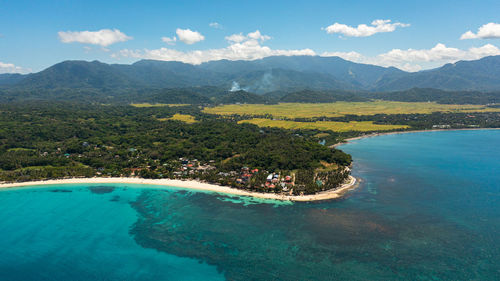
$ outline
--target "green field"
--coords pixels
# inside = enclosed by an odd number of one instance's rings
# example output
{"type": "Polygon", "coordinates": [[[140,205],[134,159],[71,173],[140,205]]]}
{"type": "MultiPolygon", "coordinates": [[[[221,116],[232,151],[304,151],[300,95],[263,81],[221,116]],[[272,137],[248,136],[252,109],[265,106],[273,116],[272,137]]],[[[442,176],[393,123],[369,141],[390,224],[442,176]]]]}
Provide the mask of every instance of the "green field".
{"type": "Polygon", "coordinates": [[[17,152],[24,151],[28,152],[35,151],[34,149],[24,148],[11,148],[6,151],[11,152],[17,152]]]}
{"type": "Polygon", "coordinates": [[[129,105],[140,108],[143,107],[166,107],[166,106],[170,107],[187,106],[190,104],[169,104],[157,103],[153,104],[149,103],[134,103],[129,105]]]}
{"type": "Polygon", "coordinates": [[[359,121],[343,122],[326,121],[306,122],[300,122],[281,120],[276,120],[257,118],[252,119],[239,121],[239,123],[249,123],[254,124],[261,127],[277,127],[287,129],[309,129],[328,130],[338,132],[359,131],[363,132],[374,131],[387,131],[392,130],[409,128],[409,126],[403,125],[384,125],[374,124],[370,121],[365,121],[357,122],[359,121]]]}
{"type": "Polygon", "coordinates": [[[237,105],[226,105],[214,107],[208,107],[203,110],[207,113],[221,115],[242,115],[257,116],[272,115],[273,117],[292,118],[334,117],[340,117],[346,115],[364,115],[387,114],[413,114],[417,113],[424,114],[428,114],[434,112],[500,112],[500,108],[492,108],[480,105],[457,105],[439,104],[432,102],[406,102],[384,101],[374,101],[372,102],[346,102],[324,103],[282,103],[274,105],[251,104],[237,105]]]}
{"type": "Polygon", "coordinates": [[[181,121],[189,124],[196,123],[197,121],[193,116],[185,114],[174,114],[172,117],[168,118],[159,118],[158,120],[162,121],[171,120],[181,121]]]}

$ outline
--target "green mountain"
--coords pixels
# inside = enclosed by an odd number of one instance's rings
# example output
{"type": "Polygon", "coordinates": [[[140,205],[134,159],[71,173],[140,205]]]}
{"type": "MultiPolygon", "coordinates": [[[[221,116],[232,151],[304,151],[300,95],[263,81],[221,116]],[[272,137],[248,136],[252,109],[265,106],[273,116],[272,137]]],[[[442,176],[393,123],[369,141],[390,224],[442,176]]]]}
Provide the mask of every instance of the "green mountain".
{"type": "Polygon", "coordinates": [[[406,73],[396,68],[392,67],[387,68],[373,65],[361,64],[348,61],[338,57],[302,56],[271,56],[259,60],[249,61],[232,61],[224,60],[208,62],[200,65],[201,68],[228,74],[236,75],[240,73],[254,72],[258,71],[262,72],[269,71],[273,69],[280,69],[287,70],[304,74],[322,74],[324,78],[329,77],[329,78],[343,83],[351,88],[364,88],[368,89],[373,84],[386,75],[390,75],[406,73]]]}
{"type": "Polygon", "coordinates": [[[141,83],[140,81],[126,75],[122,72],[118,70],[114,66],[96,61],[89,62],[83,61],[65,61],[54,65],[40,72],[28,75],[15,85],[26,88],[40,88],[44,89],[67,88],[94,88],[98,89],[107,88],[121,88],[134,87],[141,83]]]}
{"type": "MultiPolygon", "coordinates": [[[[120,102],[158,99],[163,101],[184,100],[191,98],[197,103],[221,100],[236,82],[239,86],[238,90],[261,95],[266,94],[265,102],[281,100],[285,102],[323,102],[339,100],[354,100],[361,96],[371,98],[417,100],[434,100],[445,101],[467,96],[475,100],[488,100],[495,99],[495,93],[500,91],[500,56],[487,57],[477,61],[462,61],[432,70],[410,73],[396,69],[350,62],[337,57],[299,56],[277,56],[251,61],[235,61],[223,60],[194,65],[178,62],[142,60],[130,65],[120,64],[107,64],[96,61],[64,61],[37,73],[25,75],[15,74],[0,74],[0,100],[49,99],[109,102],[120,102]],[[432,89],[462,92],[454,96],[448,93],[436,92],[432,89]],[[491,94],[480,94],[476,92],[488,92],[491,94]]],[[[250,97],[241,95],[236,97],[226,96],[226,100],[248,103],[258,99],[254,96],[250,97]]]]}
{"type": "Polygon", "coordinates": [[[300,91],[289,93],[283,96],[279,100],[280,102],[299,103],[327,103],[339,101],[365,101],[369,99],[362,97],[358,94],[348,92],[330,91],[322,91],[304,90],[300,91]]]}
{"type": "Polygon", "coordinates": [[[265,96],[259,95],[252,93],[247,92],[243,90],[240,90],[236,91],[230,92],[225,95],[221,96],[214,101],[219,104],[233,104],[237,103],[258,104],[264,104],[276,102],[271,99],[270,99],[265,96]]]}
{"type": "Polygon", "coordinates": [[[3,73],[5,74],[0,74],[0,86],[7,85],[13,85],[18,83],[26,76],[21,74],[15,73],[3,73]]]}
{"type": "Polygon", "coordinates": [[[389,91],[404,90],[415,87],[422,88],[433,88],[447,90],[465,90],[488,91],[500,90],[500,56],[491,56],[473,61],[460,61],[453,64],[447,64],[442,67],[432,70],[394,75],[388,75],[376,83],[373,88],[379,91],[389,91]]]}

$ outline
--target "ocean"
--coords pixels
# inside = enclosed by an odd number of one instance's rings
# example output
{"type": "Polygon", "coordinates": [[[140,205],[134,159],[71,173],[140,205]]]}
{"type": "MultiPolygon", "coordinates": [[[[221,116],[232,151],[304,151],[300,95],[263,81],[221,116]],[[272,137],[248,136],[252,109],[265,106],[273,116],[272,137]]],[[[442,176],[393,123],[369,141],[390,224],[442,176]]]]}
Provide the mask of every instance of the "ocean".
{"type": "Polygon", "coordinates": [[[174,188],[157,188],[145,185],[117,184],[77,184],[0,190],[0,280],[309,280],[500,280],[500,130],[427,132],[389,135],[357,140],[339,147],[354,156],[353,175],[360,179],[360,186],[340,199],[319,202],[295,203],[256,199],[174,188]]]}

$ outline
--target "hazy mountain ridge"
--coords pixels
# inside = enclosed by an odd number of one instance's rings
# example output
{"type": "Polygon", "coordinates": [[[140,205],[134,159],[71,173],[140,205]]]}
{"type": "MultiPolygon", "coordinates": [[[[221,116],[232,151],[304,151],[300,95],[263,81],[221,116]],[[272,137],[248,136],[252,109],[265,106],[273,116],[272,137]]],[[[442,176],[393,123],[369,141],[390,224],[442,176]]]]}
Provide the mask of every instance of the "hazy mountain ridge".
{"type": "Polygon", "coordinates": [[[431,88],[447,90],[466,90],[487,91],[500,90],[500,56],[492,56],[473,61],[460,61],[453,64],[447,64],[439,68],[431,70],[412,73],[407,73],[398,77],[386,76],[374,85],[374,89],[381,91],[398,91],[416,87],[421,88],[431,88]]]}
{"type": "Polygon", "coordinates": [[[149,102],[205,104],[212,103],[262,103],[285,102],[313,102],[356,101],[375,99],[407,101],[434,101],[442,103],[500,103],[500,56],[484,58],[476,61],[462,61],[431,70],[412,73],[408,73],[395,68],[387,68],[350,62],[337,57],[318,57],[299,56],[295,57],[270,57],[253,61],[233,61],[223,60],[194,65],[178,62],[142,60],[130,65],[122,64],[108,64],[97,61],[67,61],[56,64],[40,72],[26,75],[16,74],[0,74],[0,102],[27,100],[57,100],[112,103],[149,102]]]}
{"type": "Polygon", "coordinates": [[[324,90],[392,91],[397,91],[415,88],[433,88],[445,90],[474,90],[485,91],[500,90],[500,56],[493,56],[474,61],[462,61],[431,70],[409,73],[393,67],[389,68],[347,61],[337,57],[299,56],[275,56],[252,61],[234,61],[224,60],[208,62],[198,65],[193,65],[180,62],[172,62],[148,60],[142,60],[130,65],[122,64],[107,64],[96,61],[64,61],[37,73],[25,75],[6,74],[0,75],[0,85],[11,87],[32,88],[170,88],[202,86],[214,86],[230,89],[232,82],[238,82],[244,90],[261,94],[276,91],[291,91],[303,89],[324,90]]]}

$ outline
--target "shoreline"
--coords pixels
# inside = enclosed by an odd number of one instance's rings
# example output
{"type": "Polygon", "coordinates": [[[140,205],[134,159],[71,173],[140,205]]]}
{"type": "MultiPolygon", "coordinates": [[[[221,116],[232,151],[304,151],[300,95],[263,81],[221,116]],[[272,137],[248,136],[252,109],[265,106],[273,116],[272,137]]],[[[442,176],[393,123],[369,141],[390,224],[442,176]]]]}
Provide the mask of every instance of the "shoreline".
{"type": "Polygon", "coordinates": [[[344,145],[350,142],[350,141],[362,139],[387,135],[403,134],[410,133],[432,132],[449,131],[465,131],[472,130],[470,131],[477,130],[500,130],[500,128],[459,128],[455,129],[431,129],[417,130],[401,131],[397,131],[382,133],[373,133],[360,136],[356,137],[348,138],[340,142],[330,146],[332,148],[336,148],[339,146],[344,145]]]}
{"type": "Polygon", "coordinates": [[[59,179],[9,183],[0,183],[0,190],[17,187],[43,187],[49,185],[98,183],[99,184],[113,183],[124,184],[141,184],[157,186],[159,189],[162,186],[213,192],[229,195],[246,196],[263,199],[268,199],[284,201],[291,201],[302,202],[327,200],[340,198],[346,192],[356,187],[357,179],[350,175],[348,183],[345,183],[336,189],[332,190],[324,191],[315,194],[307,195],[283,195],[272,193],[265,193],[248,191],[225,186],[205,183],[192,180],[156,179],[149,179],[126,177],[105,178],[105,177],[59,179]]]}

